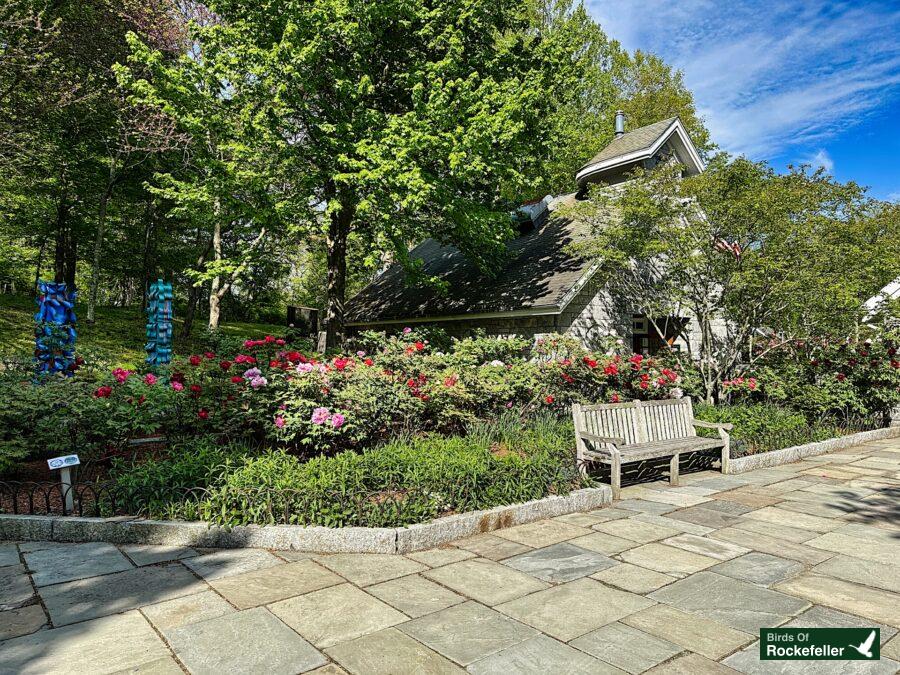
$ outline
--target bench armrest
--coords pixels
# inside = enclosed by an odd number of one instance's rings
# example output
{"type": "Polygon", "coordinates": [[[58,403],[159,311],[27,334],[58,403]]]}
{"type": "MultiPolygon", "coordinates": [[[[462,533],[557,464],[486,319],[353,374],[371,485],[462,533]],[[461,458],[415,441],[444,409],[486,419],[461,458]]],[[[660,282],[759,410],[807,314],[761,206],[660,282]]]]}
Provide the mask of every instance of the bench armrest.
{"type": "Polygon", "coordinates": [[[729,431],[733,429],[733,424],[729,423],[719,423],[709,422],[693,419],[692,422],[693,425],[699,427],[713,429],[723,429],[729,431]]]}
{"type": "Polygon", "coordinates": [[[599,436],[583,432],[578,432],[578,434],[582,439],[601,443],[622,444],[624,443],[624,439],[616,437],[609,437],[599,436]]]}

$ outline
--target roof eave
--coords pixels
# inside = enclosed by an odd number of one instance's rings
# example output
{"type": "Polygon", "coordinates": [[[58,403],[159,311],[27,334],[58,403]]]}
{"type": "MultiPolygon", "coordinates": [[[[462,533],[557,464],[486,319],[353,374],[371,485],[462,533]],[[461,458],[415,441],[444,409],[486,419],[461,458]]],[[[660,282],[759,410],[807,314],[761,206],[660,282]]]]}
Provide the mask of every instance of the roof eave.
{"type": "Polygon", "coordinates": [[[700,174],[705,169],[705,165],[680,120],[676,118],[672,123],[659,137],[652,145],[647,148],[622,155],[600,162],[587,165],[578,171],[576,175],[576,182],[580,183],[593,175],[651,158],[670,139],[673,134],[677,134],[685,148],[692,165],[690,168],[700,174]]]}

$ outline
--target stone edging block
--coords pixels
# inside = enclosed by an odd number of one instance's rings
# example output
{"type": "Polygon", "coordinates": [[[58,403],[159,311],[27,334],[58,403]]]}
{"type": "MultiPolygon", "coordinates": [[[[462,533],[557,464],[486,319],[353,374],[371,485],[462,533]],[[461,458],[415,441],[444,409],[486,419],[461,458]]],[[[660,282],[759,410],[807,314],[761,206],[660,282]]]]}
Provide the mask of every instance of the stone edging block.
{"type": "Polygon", "coordinates": [[[767,468],[799,461],[806,457],[819,455],[872,441],[900,437],[900,427],[890,427],[843,436],[769,452],[731,459],[729,465],[729,474],[738,474],[758,469],[767,468]]]}
{"type": "Polygon", "coordinates": [[[288,525],[221,527],[198,522],[148,520],[130,517],[98,518],[52,516],[31,516],[0,514],[0,540],[79,542],[102,541],[120,544],[174,545],[216,548],[264,548],[278,550],[298,550],[328,553],[406,553],[429,548],[477,534],[558,515],[599,508],[613,502],[610,486],[603,485],[576,491],[564,496],[553,496],[524,503],[450,516],[427,523],[398,528],[329,527],[288,525]]]}

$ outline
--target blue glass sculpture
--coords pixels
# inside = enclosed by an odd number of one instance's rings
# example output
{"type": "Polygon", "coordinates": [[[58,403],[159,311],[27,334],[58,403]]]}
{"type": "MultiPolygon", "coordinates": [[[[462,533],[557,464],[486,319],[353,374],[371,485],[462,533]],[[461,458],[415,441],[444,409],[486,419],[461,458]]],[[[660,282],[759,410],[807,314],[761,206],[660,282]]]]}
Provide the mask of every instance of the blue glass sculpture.
{"type": "Polygon", "coordinates": [[[144,349],[148,352],[147,363],[154,366],[167,364],[171,361],[172,351],[172,340],[173,330],[172,326],[173,312],[172,306],[173,298],[172,285],[160,279],[149,286],[147,310],[148,316],[146,331],[147,343],[144,349]]]}
{"type": "Polygon", "coordinates": [[[75,369],[74,349],[76,340],[74,303],[77,295],[76,289],[68,290],[66,283],[59,283],[40,281],[39,286],[40,295],[37,299],[38,311],[35,315],[35,351],[36,369],[38,377],[59,373],[70,377],[75,369]]]}

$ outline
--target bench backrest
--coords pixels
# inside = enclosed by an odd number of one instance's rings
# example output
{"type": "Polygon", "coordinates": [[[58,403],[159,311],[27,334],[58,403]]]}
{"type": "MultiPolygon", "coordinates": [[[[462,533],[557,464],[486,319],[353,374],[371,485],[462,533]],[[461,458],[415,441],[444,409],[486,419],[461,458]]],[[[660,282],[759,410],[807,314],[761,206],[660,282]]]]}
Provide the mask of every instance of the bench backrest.
{"type": "Polygon", "coordinates": [[[690,397],[684,397],[680,399],[672,399],[584,406],[577,404],[573,405],[573,417],[576,430],[599,436],[624,438],[626,445],[697,436],[691,421],[693,417],[692,404],[690,397]]]}

